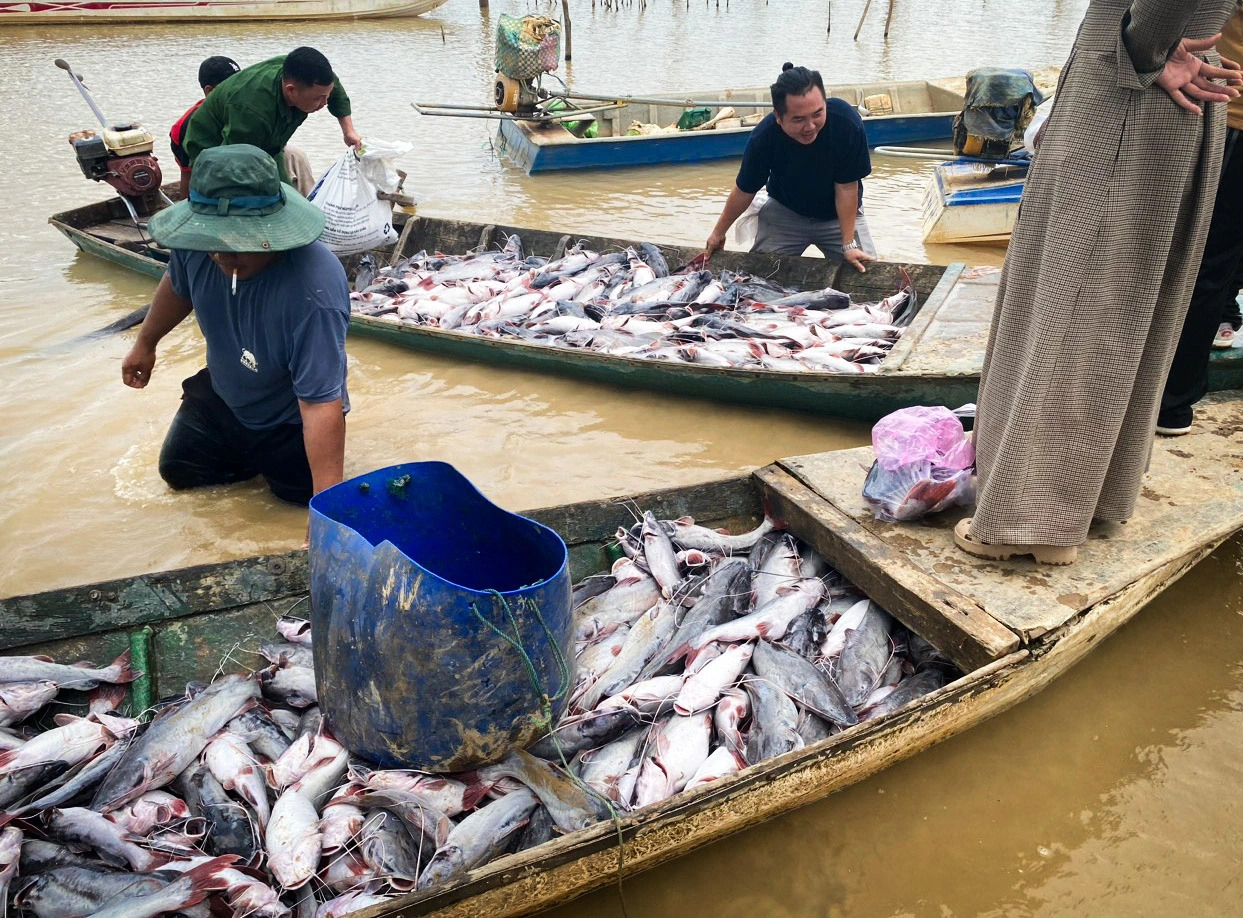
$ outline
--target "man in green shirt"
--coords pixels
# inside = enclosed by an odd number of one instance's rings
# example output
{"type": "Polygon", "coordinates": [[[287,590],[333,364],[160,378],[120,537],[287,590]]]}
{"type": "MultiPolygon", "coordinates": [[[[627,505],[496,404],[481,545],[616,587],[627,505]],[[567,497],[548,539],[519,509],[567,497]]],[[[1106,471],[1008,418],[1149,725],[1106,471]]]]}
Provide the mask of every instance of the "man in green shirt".
{"type": "Polygon", "coordinates": [[[249,144],[259,147],[276,159],[283,182],[291,181],[281,154],[290,138],[310,113],[325,107],[339,120],[345,144],[361,149],[362,139],[353,126],[349,96],[337,79],[326,57],[313,47],[299,47],[289,53],[248,67],[235,74],[212,92],[190,119],[183,145],[189,157],[191,171],[199,154],[212,147],[234,144],[249,144]]]}

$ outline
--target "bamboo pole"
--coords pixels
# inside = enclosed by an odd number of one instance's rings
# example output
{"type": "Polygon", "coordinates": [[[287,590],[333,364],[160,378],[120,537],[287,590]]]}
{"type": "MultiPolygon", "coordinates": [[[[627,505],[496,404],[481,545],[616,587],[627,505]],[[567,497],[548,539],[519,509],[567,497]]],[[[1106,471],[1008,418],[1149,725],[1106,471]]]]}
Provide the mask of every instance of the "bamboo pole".
{"type": "Polygon", "coordinates": [[[889,0],[889,2],[884,31],[884,38],[889,38],[890,28],[894,12],[895,0],[889,0]]]}
{"type": "Polygon", "coordinates": [[[855,42],[857,40],[870,7],[872,0],[866,0],[853,39],[855,42]]]}
{"type": "Polygon", "coordinates": [[[567,63],[571,61],[572,57],[572,31],[570,13],[568,4],[568,0],[562,0],[562,7],[565,37],[565,53],[564,58],[567,63]]]}

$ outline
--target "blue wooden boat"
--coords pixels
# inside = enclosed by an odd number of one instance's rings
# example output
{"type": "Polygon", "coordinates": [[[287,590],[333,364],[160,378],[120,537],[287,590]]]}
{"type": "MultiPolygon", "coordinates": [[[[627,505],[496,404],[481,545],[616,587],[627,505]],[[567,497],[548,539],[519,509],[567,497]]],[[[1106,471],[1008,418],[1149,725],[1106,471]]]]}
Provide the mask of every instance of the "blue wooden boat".
{"type": "MultiPolygon", "coordinates": [[[[597,137],[579,137],[559,121],[502,120],[499,136],[506,156],[529,173],[574,169],[606,168],[706,161],[740,156],[754,126],[769,110],[770,99],[768,87],[746,89],[664,94],[670,104],[643,101],[623,102],[593,114],[597,137]],[[724,119],[711,129],[677,130],[673,128],[692,100],[737,106],[737,119],[724,119]],[[635,122],[665,129],[662,133],[633,135],[627,133],[635,122]]],[[[870,146],[921,143],[951,139],[953,117],[963,108],[962,78],[940,80],[888,81],[827,85],[827,95],[845,100],[856,106],[863,118],[870,146]]]]}
{"type": "Polygon", "coordinates": [[[1016,219],[1027,172],[1027,164],[1014,162],[993,163],[970,160],[959,160],[937,164],[925,190],[922,213],[923,238],[925,243],[945,244],[982,243],[1007,243],[1016,219]]]}

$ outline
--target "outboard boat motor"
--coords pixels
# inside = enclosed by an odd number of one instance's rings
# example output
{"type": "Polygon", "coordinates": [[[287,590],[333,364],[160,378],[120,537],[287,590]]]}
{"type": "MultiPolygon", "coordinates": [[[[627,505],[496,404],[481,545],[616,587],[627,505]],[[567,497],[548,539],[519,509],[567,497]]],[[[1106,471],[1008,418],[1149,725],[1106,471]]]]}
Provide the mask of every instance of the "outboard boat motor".
{"type": "Polygon", "coordinates": [[[135,121],[110,125],[84,85],[80,76],[62,59],[56,59],[56,66],[66,71],[99,121],[102,131],[84,130],[70,135],[69,140],[84,176],[92,180],[105,182],[116,190],[140,231],[139,214],[146,215],[157,209],[161,200],[171,204],[161,191],[162,173],[154,150],[154,135],[135,121]]]}
{"type": "Polygon", "coordinates": [[[517,17],[502,13],[499,19],[496,39],[494,101],[495,107],[502,112],[529,115],[534,112],[537,104],[548,96],[539,84],[541,76],[558,68],[560,60],[561,24],[547,17],[532,15],[517,17]]]}

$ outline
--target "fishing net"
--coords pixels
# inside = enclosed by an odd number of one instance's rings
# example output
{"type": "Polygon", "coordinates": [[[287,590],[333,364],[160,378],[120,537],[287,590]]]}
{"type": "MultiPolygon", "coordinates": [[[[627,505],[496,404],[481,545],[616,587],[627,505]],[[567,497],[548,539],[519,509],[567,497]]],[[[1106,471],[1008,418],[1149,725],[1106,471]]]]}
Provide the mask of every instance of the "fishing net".
{"type": "Polygon", "coordinates": [[[543,73],[556,70],[560,60],[560,45],[561,23],[543,16],[530,16],[516,17],[502,13],[498,21],[495,59],[496,71],[517,80],[533,79],[543,73]]]}

